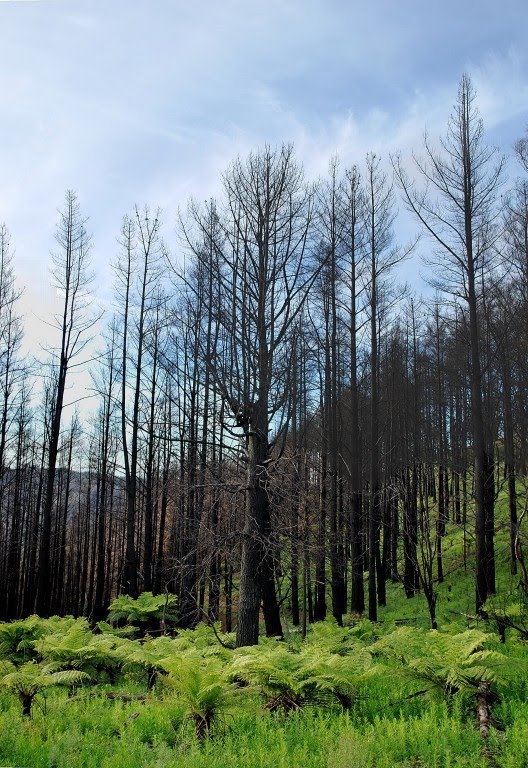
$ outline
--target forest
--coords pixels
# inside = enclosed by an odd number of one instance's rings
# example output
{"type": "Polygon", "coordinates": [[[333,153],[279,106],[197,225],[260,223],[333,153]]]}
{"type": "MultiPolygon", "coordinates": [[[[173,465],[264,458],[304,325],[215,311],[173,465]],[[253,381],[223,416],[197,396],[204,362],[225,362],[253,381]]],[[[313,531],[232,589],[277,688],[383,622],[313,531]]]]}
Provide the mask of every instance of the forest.
{"type": "MultiPolygon", "coordinates": [[[[512,670],[528,636],[528,505],[528,321],[528,132],[515,143],[515,178],[508,174],[507,158],[488,143],[471,78],[463,75],[444,136],[425,138],[412,156],[370,154],[347,168],[334,157],[324,178],[308,181],[292,145],[266,146],[233,161],[222,176],[222,195],[201,203],[191,199],[178,218],[175,244],[164,237],[166,212],[139,205],[116,227],[112,313],[98,312],[89,225],[75,192],[67,190],[56,228],[50,267],[62,306],[50,321],[48,359],[38,365],[23,353],[24,319],[20,313],[15,251],[7,223],[0,227],[0,622],[0,655],[15,667],[3,670],[5,686],[18,690],[8,675],[47,673],[47,685],[79,686],[96,673],[77,662],[81,647],[92,648],[92,666],[115,682],[112,667],[147,671],[149,692],[162,676],[188,701],[190,674],[213,676],[194,683],[206,688],[223,665],[231,665],[229,696],[239,696],[246,685],[265,688],[268,712],[302,710],[307,699],[330,696],[349,714],[360,686],[376,674],[376,659],[447,657],[458,648],[467,661],[440,673],[411,662],[414,678],[442,692],[478,694],[480,732],[487,740],[493,684],[506,679],[500,649],[485,632],[515,633],[521,643],[508,661],[512,670]],[[417,257],[429,287],[424,297],[399,282],[399,265],[417,257]],[[452,600],[452,614],[467,623],[443,647],[438,610],[452,600]],[[398,209],[406,210],[416,234],[399,243],[395,226],[398,209]],[[167,657],[192,647],[185,674],[167,657]],[[69,382],[82,369],[91,382],[80,394],[69,382]],[[92,643],[105,643],[108,663],[100,662],[92,643]],[[290,683],[269,691],[274,676],[290,675],[290,683]],[[376,630],[388,616],[394,623],[392,635],[376,630]],[[204,647],[216,661],[204,671],[204,647]],[[415,626],[418,600],[424,621],[415,626]],[[295,654],[277,644],[295,643],[295,654]],[[136,641],[127,630],[136,623],[136,641]]],[[[367,754],[359,765],[469,765],[465,752],[459,762],[387,762],[367,754]]],[[[191,712],[201,749],[215,718],[191,712]]],[[[485,752],[482,765],[509,765],[505,756],[499,764],[485,752]]],[[[405,716],[417,715],[419,704],[410,700],[405,716]]],[[[38,687],[24,706],[28,715],[38,687]]],[[[408,699],[424,692],[403,690],[408,699]]]]}

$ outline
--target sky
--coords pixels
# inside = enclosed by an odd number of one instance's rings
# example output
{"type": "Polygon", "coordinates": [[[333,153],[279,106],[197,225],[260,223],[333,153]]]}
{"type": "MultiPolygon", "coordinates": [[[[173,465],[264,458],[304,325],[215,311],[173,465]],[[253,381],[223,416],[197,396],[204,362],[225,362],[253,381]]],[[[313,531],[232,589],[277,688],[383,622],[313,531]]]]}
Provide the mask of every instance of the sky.
{"type": "MultiPolygon", "coordinates": [[[[49,273],[54,231],[66,189],[75,189],[93,239],[92,257],[102,303],[110,297],[112,277],[109,265],[118,249],[116,240],[123,215],[130,212],[135,204],[163,208],[164,238],[176,249],[176,218],[191,195],[201,201],[220,191],[222,173],[234,158],[267,144],[293,143],[310,179],[325,173],[330,157],[338,153],[343,164],[362,163],[367,151],[375,151],[388,163],[389,153],[400,151],[405,158],[420,145],[425,127],[433,137],[444,133],[462,72],[471,74],[489,142],[508,154],[528,123],[528,10],[525,0],[445,0],[440,4],[417,0],[201,0],[0,0],[0,219],[11,231],[17,275],[25,288],[22,300],[28,348],[53,341],[46,317],[61,304],[49,273]]],[[[420,288],[418,253],[401,274],[420,288]]],[[[519,173],[512,159],[508,174],[519,173]]],[[[397,225],[407,234],[408,222],[397,225]]]]}

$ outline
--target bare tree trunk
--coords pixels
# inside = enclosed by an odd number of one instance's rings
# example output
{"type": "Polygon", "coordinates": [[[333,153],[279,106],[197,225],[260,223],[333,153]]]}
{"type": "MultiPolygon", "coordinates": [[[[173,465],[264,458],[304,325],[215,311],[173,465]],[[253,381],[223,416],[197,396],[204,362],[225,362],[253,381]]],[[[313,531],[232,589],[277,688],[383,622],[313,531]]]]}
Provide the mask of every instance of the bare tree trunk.
{"type": "Polygon", "coordinates": [[[62,250],[54,259],[54,276],[58,286],[65,293],[62,314],[56,318],[57,328],[60,332],[61,338],[52,402],[52,411],[48,444],[48,458],[45,489],[42,511],[37,583],[36,610],[41,616],[48,616],[51,608],[51,587],[50,568],[52,528],[52,516],[54,500],[56,470],[67,374],[71,360],[83,347],[81,340],[83,333],[91,327],[93,320],[88,321],[84,312],[87,306],[86,292],[91,279],[87,272],[87,258],[89,242],[79,210],[75,194],[70,191],[66,193],[65,206],[57,232],[57,238],[62,250]]]}

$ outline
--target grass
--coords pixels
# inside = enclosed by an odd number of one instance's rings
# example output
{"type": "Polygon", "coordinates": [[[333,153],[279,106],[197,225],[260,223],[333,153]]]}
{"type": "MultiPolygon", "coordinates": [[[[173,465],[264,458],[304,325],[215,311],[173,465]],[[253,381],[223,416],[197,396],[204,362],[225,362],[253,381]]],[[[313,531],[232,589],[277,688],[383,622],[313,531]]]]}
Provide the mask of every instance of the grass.
{"type": "Polygon", "coordinates": [[[395,768],[399,766],[422,766],[429,768],[453,768],[457,766],[468,768],[484,768],[488,766],[481,752],[478,733],[465,725],[459,714],[449,715],[445,706],[434,706],[421,715],[395,718],[377,717],[373,723],[363,728],[353,727],[341,736],[334,752],[330,757],[327,764],[328,768],[395,768]]]}
{"type": "Polygon", "coordinates": [[[330,749],[345,725],[345,720],[330,714],[321,714],[314,711],[281,719],[255,711],[217,723],[213,736],[201,744],[195,737],[192,726],[182,718],[182,709],[170,701],[153,701],[146,704],[111,702],[101,698],[70,703],[61,696],[48,699],[46,715],[38,711],[32,720],[24,720],[12,706],[0,714],[0,760],[10,764],[38,768],[127,768],[145,766],[204,768],[272,768],[298,766],[317,768],[325,764],[324,754],[330,749]]]}
{"type": "Polygon", "coordinates": [[[515,695],[498,706],[495,715],[502,730],[494,730],[485,750],[474,723],[469,700],[458,700],[452,708],[445,703],[425,704],[415,699],[384,708],[385,714],[381,715],[379,703],[399,694],[389,681],[376,686],[370,693],[376,697],[361,702],[349,713],[309,709],[283,717],[264,714],[256,709],[218,722],[210,737],[202,743],[196,739],[192,725],[184,719],[182,708],[169,699],[155,699],[143,703],[112,701],[101,697],[71,700],[60,694],[49,695],[44,712],[37,709],[32,720],[22,717],[11,701],[3,697],[0,718],[0,760],[2,764],[35,768],[124,768],[137,767],[238,768],[392,768],[408,766],[434,768],[486,768],[494,764],[506,768],[521,768],[528,765],[528,705],[515,695]]]}

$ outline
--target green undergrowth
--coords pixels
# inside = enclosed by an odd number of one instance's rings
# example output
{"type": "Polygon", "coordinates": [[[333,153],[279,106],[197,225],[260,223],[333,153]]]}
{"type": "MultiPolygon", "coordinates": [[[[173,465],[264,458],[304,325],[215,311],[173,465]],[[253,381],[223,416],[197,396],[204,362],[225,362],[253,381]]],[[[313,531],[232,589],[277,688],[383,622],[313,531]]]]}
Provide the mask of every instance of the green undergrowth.
{"type": "Polygon", "coordinates": [[[70,704],[63,701],[48,702],[46,715],[38,712],[31,721],[25,721],[11,709],[1,713],[0,758],[12,765],[40,768],[127,768],[145,766],[200,768],[268,768],[299,766],[314,768],[325,765],[326,755],[338,739],[345,726],[338,716],[313,711],[279,718],[269,714],[245,713],[219,721],[210,736],[203,743],[197,740],[190,724],[185,721],[182,708],[170,702],[127,703],[93,700],[89,702],[70,704]]]}
{"type": "MultiPolygon", "coordinates": [[[[67,688],[45,688],[35,699],[31,718],[23,715],[14,691],[4,684],[0,698],[0,764],[38,768],[128,768],[132,766],[265,768],[270,767],[331,768],[453,767],[476,768],[497,765],[506,768],[528,766],[527,646],[512,637],[503,645],[496,635],[472,629],[450,634],[410,626],[388,627],[362,622],[342,629],[329,622],[314,627],[306,642],[284,643],[264,639],[257,648],[232,650],[219,645],[208,628],[200,627],[196,633],[184,633],[182,638],[162,638],[156,644],[166,657],[159,662],[160,676],[149,690],[142,665],[124,661],[113,685],[93,680],[67,688]],[[478,681],[487,680],[494,691],[493,724],[489,740],[483,741],[476,726],[475,704],[478,681]]],[[[147,647],[153,640],[133,641],[119,639],[131,653],[130,642],[147,647]]],[[[55,644],[37,641],[39,649],[62,647],[55,634],[55,644]]],[[[21,661],[19,668],[43,661],[21,661]]],[[[71,635],[71,623],[64,634],[71,635]]]]}
{"type": "MultiPolygon", "coordinates": [[[[500,730],[494,729],[485,747],[473,722],[471,702],[462,699],[449,707],[446,703],[403,703],[374,714],[374,706],[358,706],[351,712],[327,712],[311,708],[285,716],[259,712],[242,712],[219,721],[205,742],[197,740],[190,723],[186,721],[182,707],[170,700],[156,700],[142,703],[111,701],[101,698],[72,701],[62,696],[49,696],[44,711],[37,709],[32,720],[26,719],[3,697],[0,718],[0,756],[2,764],[35,768],[127,768],[143,766],[201,768],[279,768],[396,768],[425,766],[429,768],[485,768],[492,764],[504,768],[521,768],[528,765],[528,705],[515,698],[497,705],[495,715],[500,730]]],[[[377,695],[395,694],[389,681],[377,687],[377,695]]]]}
{"type": "Polygon", "coordinates": [[[524,768],[528,768],[528,644],[524,635],[510,626],[501,639],[495,615],[501,611],[516,618],[526,610],[518,590],[518,578],[510,574],[506,497],[500,493],[497,506],[497,594],[488,601],[490,621],[474,618],[474,579],[471,535],[451,523],[443,543],[445,580],[436,584],[439,632],[430,631],[427,606],[422,594],[407,600],[400,583],[387,584],[387,607],[380,608],[378,623],[348,615],[342,628],[329,621],[311,626],[305,641],[294,631],[283,641],[263,638],[257,647],[234,649],[234,637],[209,626],[153,638],[145,632],[155,619],[169,620],[167,600],[160,608],[151,595],[136,604],[128,598],[114,604],[109,623],[101,622],[94,633],[84,619],[34,617],[0,626],[0,765],[34,768],[226,768],[524,768]],[[492,717],[489,738],[483,739],[477,727],[477,696],[483,683],[489,689],[492,717]]]}
{"type": "MultiPolygon", "coordinates": [[[[447,534],[442,541],[442,553],[444,577],[442,582],[435,580],[434,588],[437,596],[436,612],[439,629],[458,631],[464,628],[489,625],[475,617],[475,568],[474,545],[474,517],[473,502],[468,501],[467,522],[465,527],[450,520],[447,524],[447,534]]],[[[526,608],[526,599],[519,588],[519,574],[511,574],[508,495],[504,486],[498,491],[495,509],[495,535],[494,539],[496,572],[496,593],[490,597],[486,606],[491,612],[508,610],[511,606],[526,608]]],[[[404,623],[414,626],[431,627],[425,597],[420,593],[409,599],[405,595],[401,583],[387,581],[387,605],[378,608],[378,618],[383,624],[404,623]]],[[[525,503],[526,487],[519,481],[517,488],[519,513],[525,503]]],[[[433,520],[436,513],[435,504],[430,501],[430,510],[433,520]]],[[[398,568],[403,573],[403,561],[398,568]]]]}

